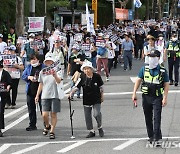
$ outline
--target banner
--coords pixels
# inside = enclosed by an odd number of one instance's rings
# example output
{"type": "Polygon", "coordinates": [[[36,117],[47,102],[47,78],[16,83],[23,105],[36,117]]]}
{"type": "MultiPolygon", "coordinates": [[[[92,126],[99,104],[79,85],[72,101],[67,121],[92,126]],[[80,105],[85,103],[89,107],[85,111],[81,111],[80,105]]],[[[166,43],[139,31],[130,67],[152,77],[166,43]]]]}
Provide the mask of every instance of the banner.
{"type": "Polygon", "coordinates": [[[50,75],[54,72],[58,72],[58,71],[62,70],[62,66],[60,62],[60,60],[57,61],[48,67],[47,67],[43,69],[42,68],[42,73],[45,75],[50,75]]]}
{"type": "Polygon", "coordinates": [[[105,47],[105,40],[101,39],[97,39],[95,45],[97,47],[105,47]]]}
{"type": "Polygon", "coordinates": [[[136,8],[140,8],[142,4],[140,0],[134,0],[134,5],[136,8]]]}
{"type": "Polygon", "coordinates": [[[29,27],[28,32],[39,32],[44,30],[44,17],[28,17],[29,23],[29,27]]]}
{"type": "Polygon", "coordinates": [[[116,19],[121,20],[128,20],[128,9],[125,9],[115,8],[116,15],[116,19]]]}
{"type": "Polygon", "coordinates": [[[93,22],[93,19],[90,17],[90,13],[89,12],[87,2],[86,5],[86,13],[87,27],[87,32],[89,32],[93,34],[94,36],[95,34],[93,22]]]}

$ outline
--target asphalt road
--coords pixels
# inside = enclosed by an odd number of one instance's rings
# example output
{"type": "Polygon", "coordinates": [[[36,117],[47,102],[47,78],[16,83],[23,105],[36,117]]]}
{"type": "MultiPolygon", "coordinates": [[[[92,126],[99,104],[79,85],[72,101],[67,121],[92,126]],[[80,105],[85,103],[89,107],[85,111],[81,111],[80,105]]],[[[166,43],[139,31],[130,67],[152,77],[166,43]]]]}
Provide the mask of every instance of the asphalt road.
{"type": "MultiPolygon", "coordinates": [[[[168,105],[163,109],[162,116],[162,130],[163,136],[162,145],[157,148],[149,145],[147,141],[147,137],[144,119],[141,102],[141,94],[138,94],[138,107],[133,110],[133,105],[131,100],[131,96],[133,88],[133,83],[131,79],[136,76],[140,68],[143,64],[143,62],[138,60],[133,60],[133,70],[131,71],[124,72],[122,67],[119,64],[117,69],[112,69],[110,80],[109,82],[105,82],[105,100],[102,105],[103,127],[105,131],[105,135],[103,138],[99,137],[95,120],[94,123],[94,128],[96,131],[96,137],[89,139],[84,138],[89,132],[86,130],[85,123],[82,103],[82,99],[77,99],[75,96],[75,101],[72,102],[72,108],[75,110],[73,118],[74,132],[75,139],[71,139],[71,134],[69,112],[69,106],[67,97],[62,100],[62,109],[58,116],[58,123],[55,131],[56,135],[56,140],[50,140],[48,136],[46,137],[42,135],[43,123],[41,115],[39,111],[37,111],[38,119],[37,125],[38,129],[39,130],[28,132],[24,129],[28,126],[29,121],[27,111],[25,91],[25,85],[23,81],[20,82],[16,109],[7,109],[5,112],[6,129],[4,130],[4,137],[0,139],[0,154],[25,154],[49,154],[63,153],[72,154],[117,154],[149,154],[153,153],[164,154],[178,154],[180,150],[180,124],[179,120],[180,114],[180,92],[180,88],[178,87],[171,86],[168,101],[168,105]]],[[[68,78],[65,81],[65,88],[67,93],[69,87],[68,82],[68,78]]],[[[104,74],[102,73],[104,81],[105,79],[104,74]]]]}

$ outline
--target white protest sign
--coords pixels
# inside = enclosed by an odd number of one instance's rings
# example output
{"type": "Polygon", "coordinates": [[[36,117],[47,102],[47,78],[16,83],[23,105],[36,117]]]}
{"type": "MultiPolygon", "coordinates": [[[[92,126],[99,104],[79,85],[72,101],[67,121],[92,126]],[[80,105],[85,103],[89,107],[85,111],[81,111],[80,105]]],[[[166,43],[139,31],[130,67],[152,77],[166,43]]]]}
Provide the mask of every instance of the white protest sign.
{"type": "Polygon", "coordinates": [[[28,32],[37,32],[45,30],[44,29],[44,17],[28,17],[29,23],[29,27],[28,32]]]}

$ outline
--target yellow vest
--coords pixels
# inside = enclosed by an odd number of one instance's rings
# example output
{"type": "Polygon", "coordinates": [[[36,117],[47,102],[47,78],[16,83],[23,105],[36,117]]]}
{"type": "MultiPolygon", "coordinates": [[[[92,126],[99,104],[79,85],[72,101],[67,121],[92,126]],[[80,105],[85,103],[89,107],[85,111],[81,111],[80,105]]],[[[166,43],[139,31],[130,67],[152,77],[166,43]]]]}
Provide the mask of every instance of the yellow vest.
{"type": "Polygon", "coordinates": [[[152,76],[150,73],[150,71],[149,66],[145,66],[144,76],[143,81],[143,83],[141,87],[141,92],[142,90],[143,94],[153,94],[151,95],[156,94],[154,95],[158,96],[162,95],[164,91],[163,86],[163,80],[162,73],[165,72],[164,66],[163,68],[161,65],[160,70],[160,74],[159,72],[156,76],[152,76]],[[152,89],[153,88],[155,89],[152,89]]]}
{"type": "Polygon", "coordinates": [[[169,45],[167,49],[168,53],[168,57],[171,57],[172,53],[173,54],[175,55],[173,56],[180,57],[180,52],[179,43],[175,43],[177,44],[173,47],[173,44],[171,40],[169,43],[169,45]]]}
{"type": "Polygon", "coordinates": [[[16,37],[16,35],[14,33],[11,37],[11,34],[8,34],[8,39],[12,39],[12,44],[15,45],[16,37]]]}

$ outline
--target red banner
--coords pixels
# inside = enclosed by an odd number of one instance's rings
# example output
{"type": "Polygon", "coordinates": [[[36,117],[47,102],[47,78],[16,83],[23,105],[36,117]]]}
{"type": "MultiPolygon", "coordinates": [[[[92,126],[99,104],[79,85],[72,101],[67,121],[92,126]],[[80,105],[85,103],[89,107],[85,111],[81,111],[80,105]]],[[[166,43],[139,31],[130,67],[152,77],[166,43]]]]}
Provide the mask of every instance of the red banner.
{"type": "Polygon", "coordinates": [[[115,8],[116,15],[116,19],[121,20],[128,20],[128,9],[125,9],[115,8]]]}

